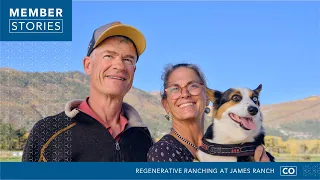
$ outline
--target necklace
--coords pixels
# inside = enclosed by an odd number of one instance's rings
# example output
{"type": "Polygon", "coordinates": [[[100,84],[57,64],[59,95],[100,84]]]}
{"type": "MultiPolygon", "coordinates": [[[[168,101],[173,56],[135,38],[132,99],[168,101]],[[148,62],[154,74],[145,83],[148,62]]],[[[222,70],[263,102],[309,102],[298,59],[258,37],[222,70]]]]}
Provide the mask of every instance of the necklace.
{"type": "Polygon", "coordinates": [[[172,128],[171,127],[171,131],[179,138],[184,142],[191,146],[192,147],[197,150],[199,150],[197,146],[192,143],[188,141],[179,134],[172,128]]]}

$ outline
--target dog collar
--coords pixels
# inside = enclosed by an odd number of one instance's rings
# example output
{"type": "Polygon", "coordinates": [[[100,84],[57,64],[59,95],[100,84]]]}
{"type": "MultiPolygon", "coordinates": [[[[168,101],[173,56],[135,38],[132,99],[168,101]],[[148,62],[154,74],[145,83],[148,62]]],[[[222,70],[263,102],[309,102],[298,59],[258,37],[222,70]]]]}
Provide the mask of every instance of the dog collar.
{"type": "Polygon", "coordinates": [[[250,156],[254,155],[255,150],[257,146],[258,145],[253,143],[235,144],[219,144],[208,142],[207,140],[203,139],[202,140],[202,145],[198,148],[202,151],[208,154],[218,156],[238,156],[236,157],[245,156],[250,156]]]}

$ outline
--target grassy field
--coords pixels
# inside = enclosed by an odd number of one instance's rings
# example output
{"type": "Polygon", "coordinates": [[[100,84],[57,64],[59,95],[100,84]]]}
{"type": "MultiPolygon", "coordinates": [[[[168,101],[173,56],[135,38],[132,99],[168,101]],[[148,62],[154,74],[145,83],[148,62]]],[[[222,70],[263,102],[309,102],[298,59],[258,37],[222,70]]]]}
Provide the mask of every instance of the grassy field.
{"type": "Polygon", "coordinates": [[[320,156],[318,155],[314,155],[298,156],[294,156],[296,157],[292,156],[282,155],[283,156],[279,155],[281,156],[276,157],[276,162],[320,162],[320,156]]]}
{"type": "Polygon", "coordinates": [[[0,157],[0,162],[21,162],[21,157],[0,157]]]}

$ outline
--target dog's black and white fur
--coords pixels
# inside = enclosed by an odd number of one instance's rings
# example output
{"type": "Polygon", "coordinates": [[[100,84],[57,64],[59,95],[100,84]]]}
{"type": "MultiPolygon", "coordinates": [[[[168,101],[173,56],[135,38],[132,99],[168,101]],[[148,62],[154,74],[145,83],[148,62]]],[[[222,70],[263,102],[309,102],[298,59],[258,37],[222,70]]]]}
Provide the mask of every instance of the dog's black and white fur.
{"type": "MultiPolygon", "coordinates": [[[[260,104],[259,99],[259,95],[263,85],[259,85],[256,89],[252,90],[247,88],[231,88],[224,92],[221,92],[216,90],[206,89],[207,96],[213,104],[213,124],[208,129],[204,137],[208,142],[218,144],[240,144],[252,142],[259,144],[264,144],[264,138],[265,134],[264,132],[262,114],[259,108],[260,104]]],[[[197,153],[197,159],[201,162],[226,162],[249,161],[254,161],[253,156],[244,156],[240,157],[234,156],[220,156],[208,154],[200,150],[197,153]]],[[[271,161],[273,161],[273,157],[268,153],[267,153],[271,161]]]]}

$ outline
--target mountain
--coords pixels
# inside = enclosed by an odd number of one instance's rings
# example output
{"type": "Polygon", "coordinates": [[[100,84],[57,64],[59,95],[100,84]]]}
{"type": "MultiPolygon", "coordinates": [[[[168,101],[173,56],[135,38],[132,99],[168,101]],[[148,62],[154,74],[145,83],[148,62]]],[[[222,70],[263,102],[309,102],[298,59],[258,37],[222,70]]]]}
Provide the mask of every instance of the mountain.
{"type": "MultiPolygon", "coordinates": [[[[64,110],[65,103],[74,99],[84,99],[89,93],[89,78],[84,74],[80,72],[67,72],[63,73],[51,72],[39,73],[23,72],[7,68],[0,68],[0,100],[1,98],[0,109],[1,115],[0,124],[11,123],[16,129],[25,127],[29,131],[37,121],[44,117],[58,113],[64,110]]],[[[262,106],[262,111],[264,115],[264,121],[268,135],[277,135],[282,137],[309,138],[320,138],[319,132],[320,116],[320,96],[314,96],[309,98],[280,104],[262,106]]],[[[161,104],[159,92],[149,93],[134,87],[133,87],[124,98],[124,101],[132,105],[139,113],[143,120],[149,127],[153,137],[158,138],[168,132],[171,124],[172,123],[164,118],[165,112],[161,104]]],[[[210,123],[210,117],[206,117],[206,126],[210,123]]]]}
{"type": "Polygon", "coordinates": [[[154,92],[150,92],[148,93],[154,96],[159,100],[161,101],[161,92],[159,91],[152,91],[154,92]]]}
{"type": "Polygon", "coordinates": [[[294,121],[316,120],[320,118],[320,96],[312,96],[307,98],[299,100],[271,105],[262,105],[262,109],[264,114],[265,122],[267,123],[271,123],[275,125],[286,123],[290,123],[294,121]]]}
{"type": "Polygon", "coordinates": [[[267,128],[267,132],[270,134],[277,135],[285,138],[285,139],[289,138],[306,139],[314,138],[319,139],[320,137],[320,96],[312,96],[299,100],[271,105],[262,106],[262,110],[264,119],[264,123],[267,128]]]}

